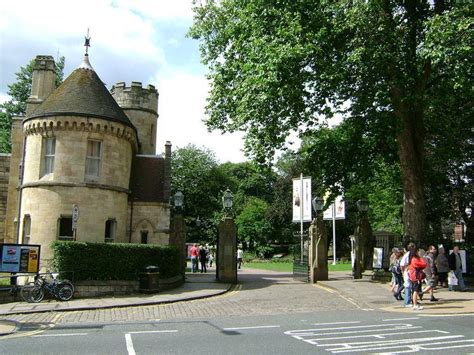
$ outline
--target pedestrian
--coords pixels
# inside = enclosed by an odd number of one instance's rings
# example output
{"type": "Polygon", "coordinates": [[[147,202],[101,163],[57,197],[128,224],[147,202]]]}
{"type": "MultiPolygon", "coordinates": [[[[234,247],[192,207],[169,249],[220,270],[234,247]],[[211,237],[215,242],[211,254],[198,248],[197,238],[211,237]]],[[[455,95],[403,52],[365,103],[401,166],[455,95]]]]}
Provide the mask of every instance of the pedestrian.
{"type": "MultiPolygon", "coordinates": [[[[454,274],[454,275],[457,279],[457,285],[459,290],[461,291],[465,291],[466,287],[463,279],[462,270],[462,263],[461,256],[459,252],[459,248],[458,246],[454,246],[453,248],[453,252],[449,255],[448,260],[450,270],[452,270],[454,274]]],[[[454,287],[450,286],[449,285],[449,290],[452,291],[454,287]]]]}
{"type": "MultiPolygon", "coordinates": [[[[396,278],[394,274],[393,271],[390,270],[395,263],[397,256],[398,251],[399,253],[399,249],[395,247],[393,249],[392,247],[392,252],[390,256],[390,261],[389,266],[390,264],[389,271],[391,271],[392,272],[391,285],[391,291],[392,293],[396,292],[397,288],[396,278]]],[[[401,260],[398,260],[398,268],[399,266],[399,261],[401,260]]]]}
{"type": "Polygon", "coordinates": [[[190,255],[192,267],[192,272],[194,273],[198,271],[198,265],[199,249],[197,244],[196,243],[191,247],[190,251],[190,255]]]}
{"type": "Polygon", "coordinates": [[[213,265],[214,255],[213,256],[214,252],[211,250],[209,253],[209,267],[213,268],[212,267],[213,265]]]}
{"type": "Polygon", "coordinates": [[[237,251],[237,263],[238,269],[241,269],[241,265],[243,262],[243,251],[240,246],[237,251]]]}
{"type": "Polygon", "coordinates": [[[419,293],[420,294],[422,290],[422,285],[423,281],[426,277],[425,273],[422,271],[426,268],[427,264],[426,260],[420,256],[417,248],[415,248],[410,261],[409,268],[409,278],[411,282],[411,286],[413,294],[412,295],[413,310],[421,310],[424,308],[418,304],[419,293]]]}
{"type": "Polygon", "coordinates": [[[389,269],[391,271],[395,286],[392,289],[394,296],[397,300],[404,300],[400,293],[404,290],[404,285],[402,273],[400,265],[400,261],[403,255],[402,251],[397,248],[391,249],[395,256],[389,269]]]}
{"type": "Polygon", "coordinates": [[[413,257],[416,247],[416,246],[412,241],[406,245],[405,249],[405,253],[400,261],[400,267],[402,272],[404,283],[404,288],[405,292],[404,295],[404,303],[405,307],[412,307],[412,284],[409,278],[409,267],[412,256],[413,257]]]}
{"type": "Polygon", "coordinates": [[[439,285],[443,287],[447,287],[447,279],[449,271],[450,271],[448,258],[447,258],[444,247],[440,247],[438,250],[438,255],[436,259],[436,266],[438,274],[438,279],[439,285]]]}
{"type": "Polygon", "coordinates": [[[199,257],[201,265],[201,273],[207,273],[206,262],[207,264],[207,255],[208,253],[205,247],[203,246],[202,246],[199,252],[199,257]]]}
{"type": "Polygon", "coordinates": [[[437,248],[433,245],[429,245],[428,252],[425,256],[425,259],[427,264],[426,268],[423,270],[426,276],[425,280],[424,280],[427,286],[421,293],[420,300],[426,292],[430,292],[430,302],[435,302],[439,300],[434,297],[434,290],[436,283],[437,272],[435,262],[437,248]]]}

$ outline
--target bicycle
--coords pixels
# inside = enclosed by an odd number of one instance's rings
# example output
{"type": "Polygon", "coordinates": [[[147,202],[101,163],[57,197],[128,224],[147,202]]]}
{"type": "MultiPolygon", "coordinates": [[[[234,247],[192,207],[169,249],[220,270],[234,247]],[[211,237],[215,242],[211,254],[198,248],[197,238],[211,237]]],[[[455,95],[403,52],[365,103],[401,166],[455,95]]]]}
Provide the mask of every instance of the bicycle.
{"type": "Polygon", "coordinates": [[[30,303],[37,303],[42,301],[46,293],[47,293],[62,301],[69,301],[73,297],[74,293],[74,286],[70,281],[66,280],[58,280],[57,275],[51,273],[52,278],[51,282],[47,280],[44,276],[38,275],[35,277],[35,281],[21,288],[21,295],[23,299],[30,303]]]}

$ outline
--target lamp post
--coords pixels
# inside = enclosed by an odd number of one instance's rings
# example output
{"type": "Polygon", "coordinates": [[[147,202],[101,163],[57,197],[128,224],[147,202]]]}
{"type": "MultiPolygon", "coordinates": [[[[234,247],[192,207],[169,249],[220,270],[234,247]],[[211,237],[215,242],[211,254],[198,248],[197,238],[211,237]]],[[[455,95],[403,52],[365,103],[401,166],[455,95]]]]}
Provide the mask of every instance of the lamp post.
{"type": "Polygon", "coordinates": [[[230,211],[233,205],[233,196],[230,190],[227,188],[222,197],[222,200],[223,208],[226,213],[230,211]]]}
{"type": "Polygon", "coordinates": [[[182,192],[178,190],[174,195],[173,198],[174,207],[177,209],[179,209],[183,207],[184,201],[184,196],[182,192]]]}
{"type": "Polygon", "coordinates": [[[316,217],[312,222],[310,228],[310,243],[311,243],[309,259],[310,273],[310,282],[315,283],[319,280],[328,280],[328,270],[327,239],[326,230],[323,219],[324,199],[316,196],[312,201],[312,205],[316,215],[316,217]]]}

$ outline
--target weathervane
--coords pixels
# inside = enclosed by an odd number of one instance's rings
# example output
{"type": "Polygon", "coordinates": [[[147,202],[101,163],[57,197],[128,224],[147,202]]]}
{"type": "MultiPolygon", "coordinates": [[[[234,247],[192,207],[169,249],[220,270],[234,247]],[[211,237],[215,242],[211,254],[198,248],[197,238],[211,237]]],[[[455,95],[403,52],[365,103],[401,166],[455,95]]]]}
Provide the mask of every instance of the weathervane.
{"type": "Polygon", "coordinates": [[[90,41],[91,37],[89,35],[89,27],[87,30],[87,35],[85,37],[85,41],[84,45],[86,48],[86,56],[88,53],[88,49],[90,46],[90,41]]]}

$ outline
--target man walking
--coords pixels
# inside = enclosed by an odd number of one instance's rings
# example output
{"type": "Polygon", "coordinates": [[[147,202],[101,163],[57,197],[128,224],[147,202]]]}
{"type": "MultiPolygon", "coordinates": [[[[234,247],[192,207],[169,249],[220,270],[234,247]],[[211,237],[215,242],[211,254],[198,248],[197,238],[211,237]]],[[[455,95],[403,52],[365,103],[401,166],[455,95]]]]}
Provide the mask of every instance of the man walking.
{"type": "Polygon", "coordinates": [[[199,249],[197,246],[197,244],[193,244],[193,245],[190,250],[190,255],[192,267],[192,271],[193,273],[197,272],[198,268],[198,263],[199,249]]]}
{"type": "MultiPolygon", "coordinates": [[[[461,256],[459,252],[459,248],[458,246],[454,246],[453,248],[453,252],[449,255],[448,260],[449,265],[450,269],[454,272],[454,274],[458,281],[458,287],[460,291],[465,291],[466,287],[463,279],[462,270],[462,263],[461,256]]],[[[452,286],[450,286],[449,290],[451,291],[452,290],[452,286]]]]}

